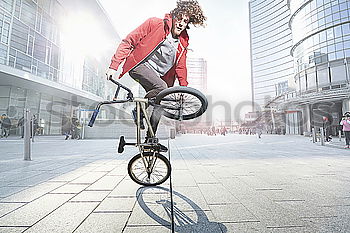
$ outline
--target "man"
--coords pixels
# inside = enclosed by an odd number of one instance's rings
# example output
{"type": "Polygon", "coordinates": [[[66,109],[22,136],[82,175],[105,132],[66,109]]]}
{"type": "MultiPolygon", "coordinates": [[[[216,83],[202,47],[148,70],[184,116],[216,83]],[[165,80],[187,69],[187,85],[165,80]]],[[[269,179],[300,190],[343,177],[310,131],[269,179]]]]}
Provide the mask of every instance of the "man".
{"type": "Polygon", "coordinates": [[[7,138],[10,134],[11,125],[11,121],[6,114],[2,114],[1,127],[1,137],[5,137],[7,138]]]}
{"type": "MultiPolygon", "coordinates": [[[[186,57],[189,37],[187,33],[188,25],[203,26],[206,19],[201,8],[196,0],[178,0],[177,7],[168,14],[165,15],[164,19],[155,18],[151,18],[147,20],[123,39],[112,59],[108,70],[106,73],[108,79],[113,78],[116,74],[119,66],[124,62],[122,71],[118,78],[121,78],[127,71],[134,80],[138,81],[147,92],[145,98],[155,98],[159,92],[174,85],[175,77],[177,78],[180,86],[188,86],[187,78],[186,57]]],[[[151,118],[152,129],[156,132],[162,111],[160,108],[154,108],[151,118]]],[[[133,110],[134,121],[137,111],[133,110]]],[[[142,124],[140,128],[145,128],[142,124]]],[[[147,135],[150,136],[149,130],[147,135]]]]}

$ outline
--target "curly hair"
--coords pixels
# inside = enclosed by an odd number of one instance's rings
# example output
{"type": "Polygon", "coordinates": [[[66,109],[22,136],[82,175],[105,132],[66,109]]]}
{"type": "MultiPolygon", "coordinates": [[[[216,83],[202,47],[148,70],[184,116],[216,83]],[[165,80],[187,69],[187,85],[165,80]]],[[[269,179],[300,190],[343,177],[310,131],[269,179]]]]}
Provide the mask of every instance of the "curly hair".
{"type": "Polygon", "coordinates": [[[176,18],[183,15],[188,15],[189,17],[189,23],[191,23],[195,26],[205,26],[205,20],[208,19],[204,15],[202,10],[197,0],[178,0],[177,3],[177,7],[170,12],[171,15],[176,18]]]}

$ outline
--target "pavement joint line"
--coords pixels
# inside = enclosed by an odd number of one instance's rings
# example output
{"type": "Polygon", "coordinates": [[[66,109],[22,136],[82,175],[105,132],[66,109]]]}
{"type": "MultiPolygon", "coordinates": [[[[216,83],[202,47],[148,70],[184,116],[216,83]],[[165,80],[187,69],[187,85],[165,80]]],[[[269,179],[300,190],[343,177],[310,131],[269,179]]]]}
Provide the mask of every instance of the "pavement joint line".
{"type": "Polygon", "coordinates": [[[26,226],[20,225],[12,226],[14,225],[10,226],[0,226],[0,230],[2,228],[16,228],[21,227],[25,228],[29,228],[32,226],[26,226]]]}
{"type": "Polygon", "coordinates": [[[262,221],[256,220],[242,220],[238,221],[218,221],[221,223],[259,223],[262,221]]]}
{"type": "Polygon", "coordinates": [[[209,185],[218,184],[222,184],[219,182],[197,182],[198,185],[209,185]]]}
{"type": "Polygon", "coordinates": [[[284,200],[272,200],[275,202],[304,202],[307,200],[297,199],[293,200],[295,199],[286,199],[284,200]]]}
{"type": "Polygon", "coordinates": [[[4,202],[0,201],[0,204],[22,204],[31,203],[29,202],[19,202],[15,201],[11,202],[10,201],[6,202],[7,201],[4,202]]]}
{"type": "Polygon", "coordinates": [[[219,206],[230,205],[233,203],[207,203],[208,206],[219,206]]]}
{"type": "Polygon", "coordinates": [[[114,196],[107,196],[107,198],[135,198],[135,196],[116,196],[112,195],[114,196]]]}
{"type": "Polygon", "coordinates": [[[325,219],[332,218],[336,218],[339,216],[334,215],[336,216],[302,216],[299,218],[304,219],[325,219]]]}
{"type": "MultiPolygon", "coordinates": [[[[171,227],[170,223],[169,225],[167,224],[163,225],[155,224],[130,224],[132,225],[127,225],[127,227],[148,227],[152,226],[161,227],[171,227]]],[[[124,232],[124,228],[123,231],[121,232],[124,232]]]]}
{"type": "Polygon", "coordinates": [[[133,211],[119,211],[108,210],[104,211],[94,211],[92,212],[98,214],[109,213],[130,213],[133,211]]]}
{"type": "Polygon", "coordinates": [[[283,191],[283,189],[281,188],[255,188],[256,191],[283,191]]]}
{"type": "Polygon", "coordinates": [[[293,228],[298,228],[305,227],[305,225],[287,225],[285,226],[266,226],[266,228],[271,229],[278,229],[293,228]]]}
{"type": "Polygon", "coordinates": [[[67,201],[67,203],[100,203],[103,201],[90,200],[88,201],[67,201]]]}

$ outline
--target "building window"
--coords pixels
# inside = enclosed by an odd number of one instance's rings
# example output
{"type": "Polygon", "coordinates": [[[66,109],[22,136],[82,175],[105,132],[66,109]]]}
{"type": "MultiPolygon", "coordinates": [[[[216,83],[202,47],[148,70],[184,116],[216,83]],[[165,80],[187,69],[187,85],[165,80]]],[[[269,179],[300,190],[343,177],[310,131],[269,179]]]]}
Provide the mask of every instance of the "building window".
{"type": "Polygon", "coordinates": [[[278,85],[277,83],[275,87],[276,89],[276,96],[278,96],[287,92],[288,90],[288,81],[283,81],[285,82],[279,82],[278,85]]]}
{"type": "Polygon", "coordinates": [[[10,13],[12,13],[13,1],[15,0],[0,0],[0,7],[4,8],[4,9],[10,13]]]}
{"type": "Polygon", "coordinates": [[[345,65],[343,63],[343,59],[340,63],[339,61],[338,64],[331,64],[330,71],[331,81],[332,83],[336,83],[345,82],[346,80],[346,72],[345,65]]]}
{"type": "Polygon", "coordinates": [[[35,28],[36,16],[36,4],[31,0],[23,0],[22,5],[21,14],[20,19],[26,24],[32,28],[35,28]]]}
{"type": "Polygon", "coordinates": [[[319,86],[328,86],[329,84],[329,74],[328,67],[326,65],[322,65],[324,66],[317,67],[317,79],[319,86]]]}

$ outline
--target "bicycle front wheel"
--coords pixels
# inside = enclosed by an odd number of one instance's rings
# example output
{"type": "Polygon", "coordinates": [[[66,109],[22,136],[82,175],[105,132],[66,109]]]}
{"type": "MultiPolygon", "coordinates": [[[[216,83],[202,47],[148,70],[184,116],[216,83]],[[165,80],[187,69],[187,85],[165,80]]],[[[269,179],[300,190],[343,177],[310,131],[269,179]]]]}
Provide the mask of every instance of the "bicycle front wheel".
{"type": "Polygon", "coordinates": [[[165,116],[172,119],[179,120],[189,120],[201,116],[206,110],[208,106],[208,102],[205,96],[199,91],[193,88],[181,86],[173,87],[164,90],[159,93],[156,98],[155,103],[161,106],[163,110],[165,116]]]}
{"type": "Polygon", "coordinates": [[[131,179],[135,182],[141,185],[148,186],[153,186],[161,184],[166,181],[169,177],[171,172],[171,166],[169,161],[166,157],[159,153],[155,153],[153,156],[153,153],[143,153],[143,159],[140,154],[135,155],[130,161],[128,165],[128,173],[131,179]]]}

